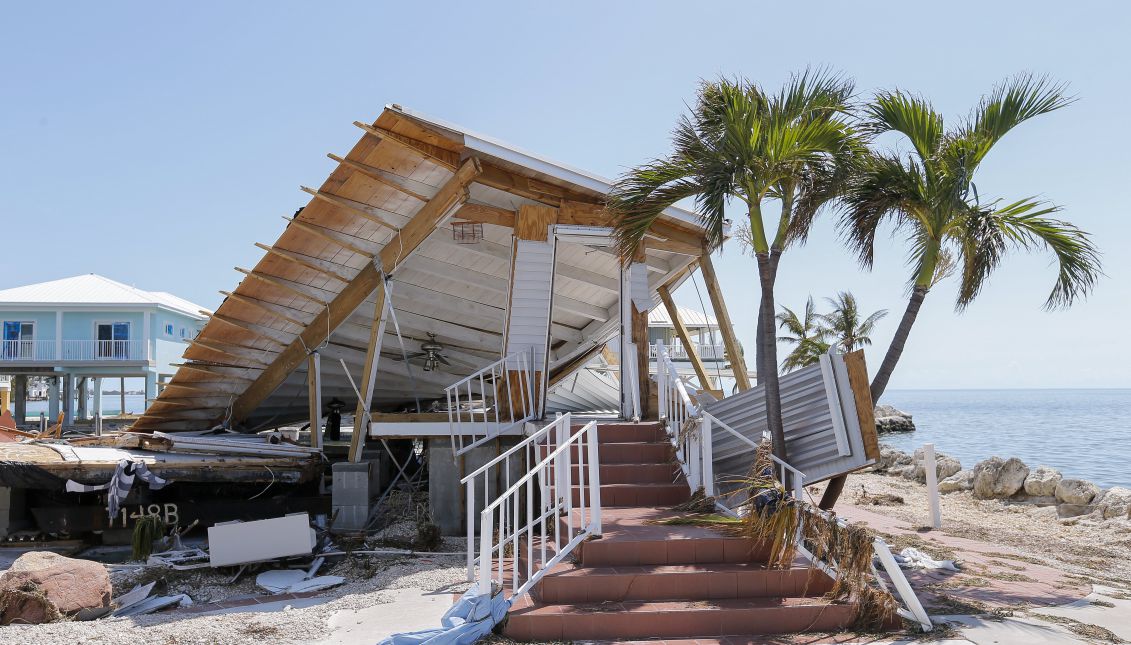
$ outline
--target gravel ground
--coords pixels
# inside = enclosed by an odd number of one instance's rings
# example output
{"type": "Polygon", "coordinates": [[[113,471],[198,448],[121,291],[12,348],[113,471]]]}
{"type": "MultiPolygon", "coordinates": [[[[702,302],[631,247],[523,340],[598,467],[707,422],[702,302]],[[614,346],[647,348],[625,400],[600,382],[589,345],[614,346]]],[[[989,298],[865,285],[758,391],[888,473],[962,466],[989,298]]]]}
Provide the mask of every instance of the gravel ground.
{"type": "MultiPolygon", "coordinates": [[[[993,500],[976,500],[969,491],[940,495],[943,524],[942,532],[951,535],[1011,546],[1044,563],[1072,574],[1085,577],[1091,582],[1122,588],[1131,587],[1131,521],[1121,520],[1097,521],[1083,518],[1065,522],[1058,520],[1055,508],[993,500]]],[[[905,504],[863,506],[870,511],[899,519],[915,526],[927,525],[928,504],[925,485],[902,478],[873,473],[860,473],[849,476],[842,500],[852,503],[862,503],[863,491],[871,498],[885,493],[902,497],[905,504]]]]}
{"type": "MultiPolygon", "coordinates": [[[[467,589],[465,556],[461,553],[450,555],[419,557],[355,557],[318,571],[320,575],[339,575],[346,578],[346,584],[321,593],[322,604],[271,612],[244,612],[215,615],[188,614],[176,610],[129,618],[110,618],[87,622],[62,622],[32,626],[12,626],[0,628],[0,645],[72,645],[79,643],[150,645],[305,643],[321,640],[328,635],[327,621],[336,611],[365,608],[393,600],[388,590],[410,588],[461,593],[467,589]]],[[[220,576],[209,570],[195,571],[166,580],[164,594],[187,593],[198,603],[266,593],[254,586],[254,573],[230,585],[231,576],[220,576]]],[[[115,595],[151,574],[135,573],[114,575],[115,595]]],[[[445,538],[443,551],[455,551],[464,547],[463,539],[445,538]]]]}

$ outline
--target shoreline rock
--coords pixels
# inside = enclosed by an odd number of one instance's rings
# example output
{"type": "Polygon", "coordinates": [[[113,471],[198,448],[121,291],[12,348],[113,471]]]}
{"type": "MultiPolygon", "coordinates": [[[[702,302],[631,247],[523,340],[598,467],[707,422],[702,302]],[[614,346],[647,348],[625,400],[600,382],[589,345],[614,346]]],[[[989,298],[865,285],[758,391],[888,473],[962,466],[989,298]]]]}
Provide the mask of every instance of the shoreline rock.
{"type": "Polygon", "coordinates": [[[874,414],[877,432],[882,434],[896,432],[911,432],[916,429],[911,415],[889,405],[879,405],[875,407],[874,414]]]}
{"type": "MultiPolygon", "coordinates": [[[[1087,480],[1067,479],[1056,469],[1043,465],[1031,470],[1018,458],[1003,459],[995,456],[980,462],[971,469],[962,469],[959,461],[942,453],[936,453],[939,492],[943,494],[971,491],[974,500],[997,500],[1006,504],[1048,509],[1049,519],[1072,524],[1080,522],[1102,524],[1131,521],[1131,488],[1116,486],[1106,490],[1087,480]]],[[[918,449],[913,455],[881,443],[880,457],[872,470],[880,474],[925,483],[925,469],[923,465],[923,449],[918,449]]]]}

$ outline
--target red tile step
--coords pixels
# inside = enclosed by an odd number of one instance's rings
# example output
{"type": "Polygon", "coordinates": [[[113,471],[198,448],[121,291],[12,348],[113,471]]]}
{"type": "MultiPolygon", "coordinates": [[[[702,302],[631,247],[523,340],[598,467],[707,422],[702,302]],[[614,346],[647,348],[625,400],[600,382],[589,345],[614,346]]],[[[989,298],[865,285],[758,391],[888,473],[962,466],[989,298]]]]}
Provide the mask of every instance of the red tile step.
{"type": "MultiPolygon", "coordinates": [[[[665,430],[657,423],[625,423],[621,424],[599,424],[598,429],[598,437],[599,443],[630,443],[634,442],[651,443],[664,442],[668,440],[665,430]]],[[[575,425],[573,428],[574,432],[581,429],[583,425],[575,425]]]]}
{"type": "MultiPolygon", "coordinates": [[[[685,481],[678,466],[673,463],[642,463],[610,464],[606,463],[599,466],[599,475],[601,484],[663,483],[668,484],[685,481]]],[[[580,469],[579,464],[574,464],[571,470],[573,483],[577,483],[580,469]]],[[[585,478],[589,478],[588,464],[586,464],[585,478]]],[[[552,465],[549,471],[554,472],[552,465]]]]}
{"type": "MultiPolygon", "coordinates": [[[[612,464],[671,463],[673,459],[673,446],[667,442],[627,442],[625,443],[599,443],[599,460],[601,464],[612,464]]],[[[578,447],[574,445],[570,447],[572,461],[576,463],[578,456],[578,447]]],[[[540,453],[543,457],[551,452],[544,446],[540,446],[540,453]]]]}
{"type": "Polygon", "coordinates": [[[524,595],[512,608],[504,632],[506,636],[518,640],[561,641],[601,639],[608,640],[637,638],[704,637],[737,634],[775,634],[810,631],[836,631],[849,627],[853,618],[853,607],[848,604],[833,603],[819,598],[780,598],[768,597],[735,599],[561,604],[541,604],[524,595]]]}
{"type": "MultiPolygon", "coordinates": [[[[690,490],[687,484],[681,481],[674,483],[607,483],[602,479],[600,488],[602,507],[670,506],[684,503],[690,499],[690,490]]],[[[575,484],[572,488],[573,494],[573,504],[580,504],[581,487],[575,484]]],[[[589,494],[589,486],[585,485],[587,501],[589,494]]]]}
{"type": "Polygon", "coordinates": [[[764,564],[751,562],[679,565],[662,565],[582,568],[569,563],[562,563],[552,568],[533,590],[542,603],[562,604],[604,602],[727,599],[782,596],[803,597],[819,597],[831,589],[832,581],[828,576],[815,569],[800,564],[790,569],[768,569],[764,564]]]}

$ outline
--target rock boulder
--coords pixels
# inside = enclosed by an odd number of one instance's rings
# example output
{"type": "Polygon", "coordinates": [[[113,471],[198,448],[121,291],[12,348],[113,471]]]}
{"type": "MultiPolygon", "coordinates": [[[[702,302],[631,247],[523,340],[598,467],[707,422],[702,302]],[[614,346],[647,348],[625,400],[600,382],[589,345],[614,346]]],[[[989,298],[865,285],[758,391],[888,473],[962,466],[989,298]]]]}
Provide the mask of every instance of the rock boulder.
{"type": "Polygon", "coordinates": [[[1106,491],[1099,500],[1095,500],[1095,504],[1102,510],[1103,519],[1127,519],[1131,514],[1131,489],[1116,486],[1106,491]]]}
{"type": "MultiPolygon", "coordinates": [[[[937,481],[940,481],[953,475],[962,470],[961,463],[956,459],[942,453],[936,453],[936,473],[937,481]]],[[[924,461],[924,450],[921,448],[916,450],[912,458],[912,465],[915,467],[909,471],[905,471],[903,475],[905,478],[912,479],[921,483],[926,483],[926,471],[924,461]]]]}
{"type": "Polygon", "coordinates": [[[880,456],[875,468],[877,471],[886,471],[891,470],[899,466],[910,465],[912,462],[912,456],[904,452],[889,446],[881,445],[880,456]]]}
{"type": "Polygon", "coordinates": [[[1011,458],[1004,460],[996,456],[978,463],[974,468],[973,493],[975,498],[982,499],[1003,499],[1011,497],[1021,490],[1029,473],[1029,468],[1017,458],[1011,458]]]}
{"type": "Polygon", "coordinates": [[[109,608],[111,599],[111,583],[106,568],[100,563],[70,558],[46,551],[33,551],[20,556],[7,571],[0,575],[0,598],[4,605],[0,619],[1,625],[48,622],[62,616],[72,616],[84,610],[96,611],[109,608]]]}
{"type": "Polygon", "coordinates": [[[878,433],[893,432],[909,432],[915,430],[915,426],[911,415],[901,411],[889,405],[880,405],[875,408],[874,413],[877,431],[878,433]]]}
{"type": "Polygon", "coordinates": [[[1060,502],[1065,504],[1080,505],[1086,505],[1091,503],[1100,492],[1099,487],[1089,481],[1076,479],[1062,479],[1057,485],[1055,491],[1055,495],[1060,502]]]}
{"type": "Polygon", "coordinates": [[[1057,470],[1045,465],[1041,465],[1030,472],[1025,481],[1024,486],[1026,494],[1037,497],[1045,497],[1055,495],[1057,484],[1061,481],[1062,477],[1061,473],[1057,470]]]}
{"type": "Polygon", "coordinates": [[[956,473],[938,482],[938,489],[940,493],[947,493],[971,490],[973,487],[974,474],[973,470],[967,469],[956,473]]]}

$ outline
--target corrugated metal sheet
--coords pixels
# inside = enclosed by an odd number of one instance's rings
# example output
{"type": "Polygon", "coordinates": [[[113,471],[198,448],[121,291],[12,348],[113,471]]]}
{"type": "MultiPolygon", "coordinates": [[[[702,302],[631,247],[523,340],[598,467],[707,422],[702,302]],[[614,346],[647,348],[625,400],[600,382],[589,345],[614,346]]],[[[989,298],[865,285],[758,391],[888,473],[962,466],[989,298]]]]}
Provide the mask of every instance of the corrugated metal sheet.
{"type": "MultiPolygon", "coordinates": [[[[859,421],[843,356],[824,356],[821,363],[782,376],[780,380],[783,419],[786,439],[787,461],[804,474],[806,483],[815,482],[867,465],[859,421]]],[[[758,442],[766,431],[764,393],[763,387],[756,387],[744,392],[704,406],[704,410],[728,425],[747,438],[758,442]]],[[[713,433],[713,451],[716,476],[724,492],[735,487],[733,480],[748,474],[752,465],[753,453],[748,444],[724,431],[713,433]]]]}
{"type": "MultiPolygon", "coordinates": [[[[718,328],[718,324],[715,318],[702,312],[687,307],[677,306],[678,313],[681,321],[688,329],[699,328],[718,328]]],[[[656,327],[674,327],[665,307],[655,307],[649,313],[649,325],[656,327]]]]}
{"type": "Polygon", "coordinates": [[[507,355],[535,347],[535,369],[544,371],[550,322],[550,306],[553,282],[555,243],[552,239],[547,242],[524,240],[516,240],[513,274],[513,285],[507,333],[507,355]]]}

